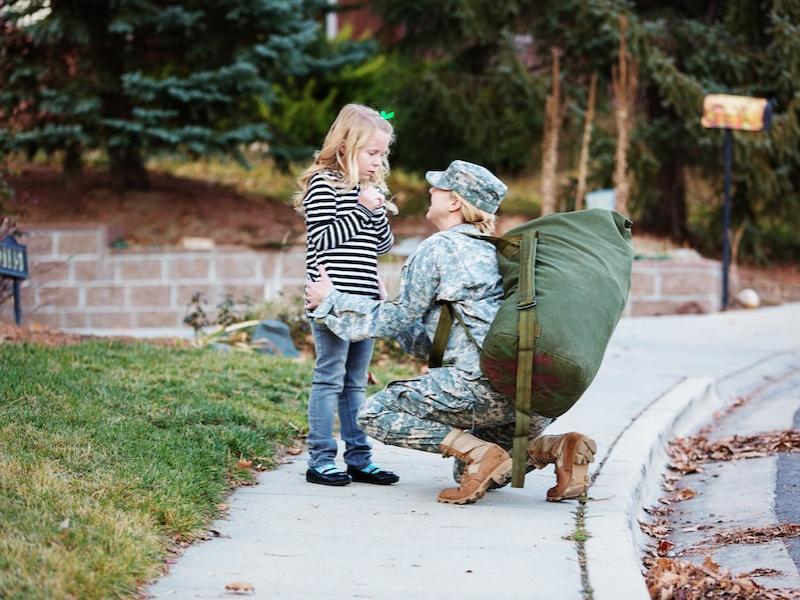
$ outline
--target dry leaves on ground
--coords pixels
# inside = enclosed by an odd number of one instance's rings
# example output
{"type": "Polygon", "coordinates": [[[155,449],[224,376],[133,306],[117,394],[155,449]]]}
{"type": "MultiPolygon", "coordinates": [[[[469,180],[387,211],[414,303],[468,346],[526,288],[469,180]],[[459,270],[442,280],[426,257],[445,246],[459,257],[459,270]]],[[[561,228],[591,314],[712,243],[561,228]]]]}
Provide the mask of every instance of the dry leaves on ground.
{"type": "Polygon", "coordinates": [[[646,523],[639,520],[639,526],[642,531],[652,537],[658,539],[663,539],[668,536],[672,529],[671,525],[668,519],[664,519],[662,518],[653,523],[646,523]]]}
{"type": "MultiPolygon", "coordinates": [[[[730,414],[747,403],[750,398],[746,396],[740,396],[735,398],[735,400],[729,404],[724,408],[715,412],[713,416],[716,422],[730,414]]],[[[707,431],[709,428],[703,428],[707,431]]]]}
{"type": "Polygon", "coordinates": [[[34,323],[29,326],[18,326],[5,323],[0,323],[0,343],[8,342],[13,343],[18,343],[27,342],[41,345],[52,346],[58,346],[79,343],[92,337],[86,336],[74,334],[66,333],[62,331],[52,329],[44,325],[34,323]]]}
{"type": "Polygon", "coordinates": [[[756,568],[749,572],[745,573],[740,573],[739,577],[771,577],[783,575],[782,571],[770,568],[756,568]]]}
{"type": "Polygon", "coordinates": [[[679,490],[678,490],[674,497],[674,501],[683,501],[691,499],[696,496],[696,492],[690,488],[684,488],[679,490]]]}
{"type": "Polygon", "coordinates": [[[755,544],[766,543],[778,538],[800,537],[800,524],[791,523],[761,527],[741,528],[725,530],[715,534],[712,538],[693,547],[688,548],[680,553],[681,555],[707,553],[720,547],[733,544],[755,544]]]}
{"type": "Polygon", "coordinates": [[[176,338],[155,338],[141,339],[125,336],[102,336],[82,335],[66,332],[35,322],[25,326],[17,326],[12,324],[0,322],[0,343],[29,343],[52,347],[75,344],[90,340],[118,341],[127,342],[140,342],[144,341],[149,344],[164,347],[184,347],[190,345],[187,340],[176,338]]]}
{"type": "Polygon", "coordinates": [[[665,506],[661,507],[645,507],[643,510],[647,513],[652,516],[658,517],[662,517],[667,515],[671,513],[671,508],[665,506]]]}
{"type": "Polygon", "coordinates": [[[663,557],[652,560],[646,574],[646,583],[651,596],[655,600],[700,600],[705,598],[748,600],[800,600],[800,591],[765,588],[747,577],[738,577],[723,569],[711,560],[711,556],[706,556],[702,566],[663,557]]]}
{"type": "Polygon", "coordinates": [[[240,458],[236,464],[235,467],[241,470],[249,470],[251,467],[254,461],[243,458],[240,458]]]}
{"type": "Polygon", "coordinates": [[[768,456],[780,452],[800,452],[800,430],[773,431],[746,436],[730,436],[711,442],[703,435],[693,437],[675,438],[670,444],[667,451],[670,457],[670,468],[685,474],[703,471],[697,464],[711,462],[735,460],[768,456]]]}
{"type": "Polygon", "coordinates": [[[239,594],[251,594],[255,592],[255,588],[252,584],[244,582],[240,582],[236,581],[225,585],[225,590],[232,593],[239,594]]]}
{"type": "Polygon", "coordinates": [[[665,497],[659,498],[659,502],[668,506],[675,502],[680,502],[694,498],[696,496],[696,492],[689,488],[684,488],[676,490],[667,488],[667,491],[676,491],[672,495],[665,497]]]}

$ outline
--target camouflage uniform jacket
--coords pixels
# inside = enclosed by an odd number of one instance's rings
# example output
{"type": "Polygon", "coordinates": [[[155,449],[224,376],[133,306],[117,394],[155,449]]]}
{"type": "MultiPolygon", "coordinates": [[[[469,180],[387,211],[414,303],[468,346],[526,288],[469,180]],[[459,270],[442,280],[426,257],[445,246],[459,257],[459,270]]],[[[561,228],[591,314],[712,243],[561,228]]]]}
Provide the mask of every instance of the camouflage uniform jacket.
{"type": "MultiPolygon", "coordinates": [[[[478,344],[482,343],[503,298],[502,282],[498,269],[494,246],[489,243],[463,234],[479,232],[473,224],[462,224],[432,235],[421,243],[402,268],[400,291],[396,298],[382,302],[333,290],[310,315],[326,325],[339,337],[353,341],[369,338],[395,337],[406,351],[422,359],[428,358],[441,308],[437,301],[451,301],[478,344]]],[[[455,376],[470,380],[480,379],[479,351],[465,333],[459,321],[455,319],[442,364],[456,369],[433,369],[430,375],[448,378],[455,376]]]]}

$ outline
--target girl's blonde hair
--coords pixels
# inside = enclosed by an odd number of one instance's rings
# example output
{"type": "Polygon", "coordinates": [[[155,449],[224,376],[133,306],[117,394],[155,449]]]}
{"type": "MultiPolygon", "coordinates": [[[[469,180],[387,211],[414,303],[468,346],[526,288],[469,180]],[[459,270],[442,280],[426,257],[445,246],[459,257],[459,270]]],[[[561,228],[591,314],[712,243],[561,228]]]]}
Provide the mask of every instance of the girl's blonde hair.
{"type": "Polygon", "coordinates": [[[481,234],[491,235],[495,232],[496,224],[496,215],[487,212],[477,208],[466,200],[459,194],[454,191],[450,191],[453,196],[461,201],[461,214],[464,222],[475,225],[481,234]]]}
{"type": "MultiPolygon", "coordinates": [[[[293,198],[293,207],[299,212],[303,212],[302,204],[310,179],[317,173],[321,173],[337,187],[346,190],[352,189],[361,182],[357,162],[357,154],[368,142],[375,132],[379,131],[390,135],[390,145],[394,139],[392,124],[375,110],[363,105],[351,103],[344,106],[331,126],[325,138],[322,148],[315,153],[314,161],[298,179],[298,189],[293,198]]],[[[389,172],[388,157],[382,156],[381,165],[369,179],[369,184],[379,188],[385,196],[389,194],[386,182],[389,172]]],[[[387,200],[386,205],[388,211],[396,213],[396,207],[387,200]]]]}

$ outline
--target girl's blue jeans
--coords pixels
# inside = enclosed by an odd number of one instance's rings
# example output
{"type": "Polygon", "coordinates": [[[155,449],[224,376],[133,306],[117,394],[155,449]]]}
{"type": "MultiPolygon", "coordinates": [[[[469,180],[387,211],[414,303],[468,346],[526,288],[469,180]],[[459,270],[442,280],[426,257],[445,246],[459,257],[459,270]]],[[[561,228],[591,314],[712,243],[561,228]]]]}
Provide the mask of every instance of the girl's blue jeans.
{"type": "Polygon", "coordinates": [[[359,469],[371,463],[371,448],[366,435],[357,425],[357,413],[364,401],[368,372],[374,341],[370,339],[357,342],[351,342],[340,339],[325,326],[312,321],[311,325],[317,354],[308,406],[309,431],[307,441],[310,457],[307,465],[312,468],[333,464],[337,453],[337,443],[333,436],[334,412],[338,409],[341,436],[345,444],[344,461],[359,469]]]}

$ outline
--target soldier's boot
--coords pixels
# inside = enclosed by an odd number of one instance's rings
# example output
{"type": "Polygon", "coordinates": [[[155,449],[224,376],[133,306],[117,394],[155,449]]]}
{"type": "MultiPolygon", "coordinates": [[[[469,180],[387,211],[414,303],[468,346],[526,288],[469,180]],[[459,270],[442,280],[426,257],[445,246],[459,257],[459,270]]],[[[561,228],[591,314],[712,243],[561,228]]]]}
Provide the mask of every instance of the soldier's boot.
{"type": "Polygon", "coordinates": [[[556,502],[565,499],[572,499],[580,497],[587,491],[589,484],[589,463],[594,461],[596,450],[596,442],[584,434],[573,432],[561,435],[540,436],[528,442],[528,456],[532,464],[539,469],[543,468],[549,464],[555,464],[556,485],[548,490],[546,500],[556,502]]]}
{"type": "Polygon", "coordinates": [[[452,429],[439,446],[444,457],[453,456],[465,462],[467,466],[461,478],[458,488],[450,488],[442,490],[437,498],[438,502],[457,504],[466,504],[475,502],[481,498],[492,483],[505,484],[511,475],[512,460],[509,454],[498,445],[482,440],[468,433],[458,429],[452,429]]]}

